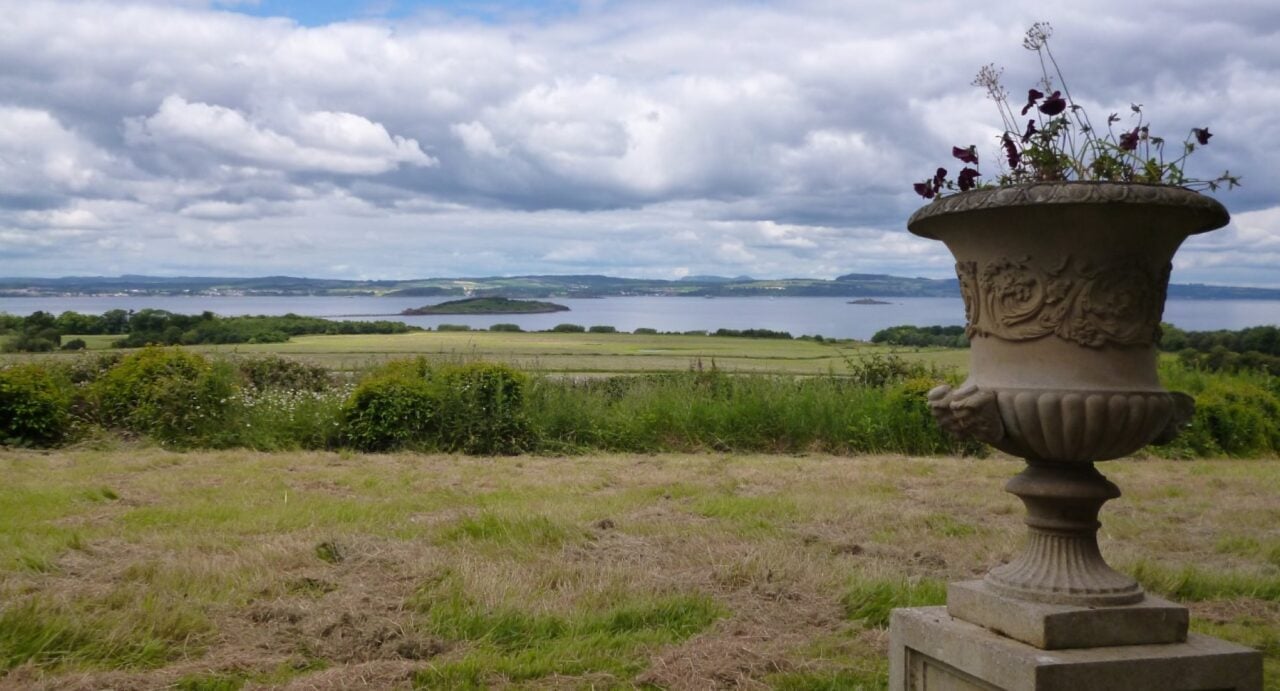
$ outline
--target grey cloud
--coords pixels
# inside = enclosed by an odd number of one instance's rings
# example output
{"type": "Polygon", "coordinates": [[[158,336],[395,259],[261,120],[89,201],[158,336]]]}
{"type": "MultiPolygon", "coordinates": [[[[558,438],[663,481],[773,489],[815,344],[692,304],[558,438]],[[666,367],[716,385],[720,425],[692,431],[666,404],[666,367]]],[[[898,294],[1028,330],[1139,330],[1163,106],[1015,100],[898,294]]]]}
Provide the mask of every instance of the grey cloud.
{"type": "MultiPolygon", "coordinates": [[[[0,273],[101,273],[104,264],[137,273],[182,270],[403,276],[595,271],[668,276],[677,272],[831,276],[853,270],[946,276],[952,268],[943,251],[902,231],[918,201],[909,185],[949,159],[951,145],[977,143],[986,162],[996,158],[994,109],[968,82],[981,63],[1004,63],[1011,92],[1025,88],[1035,75],[1019,36],[1034,17],[1012,0],[978,8],[960,1],[893,5],[821,0],[746,4],[653,2],[583,3],[576,12],[534,16],[492,14],[482,22],[429,13],[398,20],[355,21],[318,27],[216,11],[233,5],[203,2],[48,2],[0,5],[0,63],[0,273]]],[[[1097,120],[1138,100],[1159,132],[1174,141],[1191,127],[1209,124],[1218,137],[1192,160],[1191,173],[1211,177],[1227,167],[1244,176],[1246,187],[1223,197],[1240,219],[1218,242],[1189,246],[1175,277],[1273,284],[1257,264],[1275,250],[1280,175],[1272,161],[1280,145],[1280,48],[1273,39],[1280,21],[1263,1],[1220,2],[1209,19],[1197,3],[1083,0],[1039,9],[1057,26],[1056,47],[1075,91],[1097,120]]]]}

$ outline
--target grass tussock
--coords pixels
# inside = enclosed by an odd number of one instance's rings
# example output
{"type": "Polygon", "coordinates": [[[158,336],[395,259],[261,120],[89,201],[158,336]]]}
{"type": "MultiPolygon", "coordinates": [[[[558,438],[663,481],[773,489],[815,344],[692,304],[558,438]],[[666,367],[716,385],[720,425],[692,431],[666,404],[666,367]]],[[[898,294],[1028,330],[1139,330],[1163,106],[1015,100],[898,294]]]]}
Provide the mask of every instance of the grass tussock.
{"type": "Polygon", "coordinates": [[[565,613],[533,612],[513,602],[487,606],[468,595],[463,581],[454,572],[445,572],[425,583],[409,601],[425,617],[419,627],[426,633],[448,641],[469,643],[469,651],[458,659],[431,665],[416,674],[414,681],[417,688],[487,688],[494,684],[518,682],[555,676],[604,675],[619,683],[642,670],[649,651],[687,639],[728,614],[724,607],[703,593],[663,595],[618,594],[607,603],[582,604],[565,613]]]}

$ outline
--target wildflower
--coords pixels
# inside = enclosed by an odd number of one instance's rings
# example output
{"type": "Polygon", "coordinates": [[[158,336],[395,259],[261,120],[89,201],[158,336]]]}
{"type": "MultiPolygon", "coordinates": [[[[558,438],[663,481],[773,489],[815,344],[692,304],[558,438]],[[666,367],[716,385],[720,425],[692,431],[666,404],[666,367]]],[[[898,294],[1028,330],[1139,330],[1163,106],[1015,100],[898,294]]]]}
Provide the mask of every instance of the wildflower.
{"type": "Polygon", "coordinates": [[[1039,132],[1035,125],[1035,121],[1029,119],[1027,125],[1026,129],[1021,139],[1022,143],[1027,143],[1031,138],[1033,136],[1039,132]]]}
{"type": "Polygon", "coordinates": [[[957,184],[961,192],[973,189],[976,185],[976,180],[980,175],[979,171],[973,168],[966,167],[958,174],[957,184]]]}
{"type": "Polygon", "coordinates": [[[913,184],[913,188],[915,192],[924,198],[929,199],[933,198],[935,194],[933,187],[929,182],[921,182],[913,184]]]}
{"type": "Polygon", "coordinates": [[[976,146],[970,145],[968,148],[962,148],[953,146],[952,155],[956,158],[965,163],[977,165],[979,161],[976,152],[976,146]]]}
{"type": "Polygon", "coordinates": [[[1132,151],[1137,148],[1140,137],[1141,128],[1136,127],[1131,131],[1120,135],[1119,142],[1119,147],[1123,150],[1128,151],[1132,151]]]}
{"type": "Polygon", "coordinates": [[[1002,144],[1005,151],[1008,162],[1010,168],[1017,168],[1021,161],[1021,154],[1017,149],[1012,139],[1007,132],[1002,137],[1002,144]]]}
{"type": "Polygon", "coordinates": [[[1044,93],[1033,88],[1028,90],[1028,99],[1026,104],[1021,111],[1021,115],[1025,116],[1030,109],[1034,106],[1037,100],[1044,97],[1044,93]]]}
{"type": "Polygon", "coordinates": [[[1061,96],[1061,91],[1055,91],[1037,108],[1040,112],[1050,116],[1056,116],[1065,110],[1066,106],[1066,101],[1061,96]]]}
{"type": "Polygon", "coordinates": [[[1200,145],[1207,145],[1209,139],[1213,136],[1210,132],[1208,127],[1202,128],[1193,128],[1192,132],[1197,141],[1200,145]]]}

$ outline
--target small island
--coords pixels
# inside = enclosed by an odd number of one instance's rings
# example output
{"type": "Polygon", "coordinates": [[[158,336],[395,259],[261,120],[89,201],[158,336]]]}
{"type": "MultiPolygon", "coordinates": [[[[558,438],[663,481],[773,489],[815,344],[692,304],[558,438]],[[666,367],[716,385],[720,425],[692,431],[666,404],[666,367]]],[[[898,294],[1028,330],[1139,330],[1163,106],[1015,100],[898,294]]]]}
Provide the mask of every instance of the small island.
{"type": "Polygon", "coordinates": [[[569,307],[554,303],[530,300],[519,300],[501,297],[477,297],[443,302],[438,304],[402,310],[401,314],[406,316],[423,315],[492,314],[527,314],[569,311],[569,307]]]}
{"type": "Polygon", "coordinates": [[[872,298],[861,298],[859,299],[847,301],[847,304],[862,305],[887,305],[892,303],[872,298]]]}

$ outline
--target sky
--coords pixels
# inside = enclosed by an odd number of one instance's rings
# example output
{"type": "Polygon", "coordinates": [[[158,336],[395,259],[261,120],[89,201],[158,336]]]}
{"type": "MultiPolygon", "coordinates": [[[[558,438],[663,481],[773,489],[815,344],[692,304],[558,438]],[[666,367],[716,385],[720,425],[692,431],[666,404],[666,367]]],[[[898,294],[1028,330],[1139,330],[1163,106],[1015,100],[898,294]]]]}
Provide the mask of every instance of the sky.
{"type": "Polygon", "coordinates": [[[950,147],[976,145],[985,172],[995,173],[1000,121],[994,106],[971,82],[979,66],[996,63],[1014,95],[1035,84],[1040,66],[1020,42],[1033,21],[1053,23],[1053,47],[1076,98],[1098,120],[1140,102],[1154,133],[1179,143],[1191,128],[1209,126],[1215,137],[1187,162],[1190,175],[1210,179],[1228,168],[1244,187],[1216,194],[1234,215],[1229,228],[1189,239],[1176,259],[1173,281],[1280,287],[1280,12],[1271,0],[1128,0],[1018,1],[706,0],[350,0],[0,0],[0,276],[120,275],[300,276],[360,279],[590,273],[668,279],[700,274],[827,278],[853,272],[944,278],[955,274],[943,245],[907,234],[906,220],[923,202],[910,188],[939,166],[954,166],[950,147]]]}

